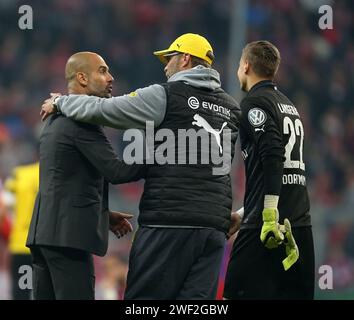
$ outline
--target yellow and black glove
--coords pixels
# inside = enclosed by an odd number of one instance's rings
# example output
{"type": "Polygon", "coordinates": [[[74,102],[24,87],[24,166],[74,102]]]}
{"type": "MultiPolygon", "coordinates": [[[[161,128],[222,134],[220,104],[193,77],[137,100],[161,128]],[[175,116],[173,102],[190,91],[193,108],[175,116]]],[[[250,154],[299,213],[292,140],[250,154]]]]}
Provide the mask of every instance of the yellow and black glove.
{"type": "Polygon", "coordinates": [[[271,249],[276,248],[282,243],[284,239],[284,235],[281,230],[280,226],[278,222],[279,218],[279,211],[275,208],[264,208],[262,213],[263,221],[263,225],[261,231],[260,238],[266,248],[271,249]]]}
{"type": "Polygon", "coordinates": [[[299,252],[298,247],[292,233],[291,225],[289,220],[288,219],[284,219],[284,224],[285,225],[281,226],[283,230],[285,236],[284,243],[286,249],[286,253],[287,257],[282,261],[283,266],[286,272],[298,259],[299,257],[299,252]]]}

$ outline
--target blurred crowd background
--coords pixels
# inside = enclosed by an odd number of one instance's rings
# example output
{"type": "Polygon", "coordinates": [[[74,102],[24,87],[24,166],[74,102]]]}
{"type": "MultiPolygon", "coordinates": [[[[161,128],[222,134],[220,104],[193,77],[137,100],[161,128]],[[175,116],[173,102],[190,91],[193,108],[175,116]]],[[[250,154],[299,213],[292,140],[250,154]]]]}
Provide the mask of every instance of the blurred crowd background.
{"type": "MultiPolygon", "coordinates": [[[[198,33],[206,37],[212,44],[216,58],[214,66],[221,74],[224,89],[237,88],[236,72],[239,57],[229,57],[231,13],[236,0],[73,0],[30,1],[0,0],[0,179],[4,184],[16,166],[36,162],[38,154],[38,137],[42,126],[39,115],[40,105],[50,92],[66,92],[64,69],[67,58],[77,51],[93,51],[103,55],[115,78],[113,95],[119,95],[150,84],[165,81],[162,64],[152,55],[153,50],[164,49],[180,34],[188,32],[198,33]],[[33,30],[20,30],[18,26],[18,7],[23,4],[31,5],[34,15],[33,30]],[[233,83],[227,82],[230,72],[235,75],[233,83]],[[233,59],[233,67],[230,71],[229,59],[233,59]]],[[[333,1],[309,0],[249,0],[246,13],[247,25],[246,41],[266,39],[278,46],[283,58],[277,79],[278,87],[292,99],[302,116],[305,129],[305,157],[316,250],[316,281],[322,276],[318,272],[320,265],[330,265],[333,269],[333,290],[322,290],[316,285],[316,299],[354,299],[354,2],[350,0],[333,1]],[[319,18],[318,7],[328,3],[333,9],[333,30],[321,30],[318,25],[319,18]]],[[[133,235],[117,240],[112,235],[108,255],[104,258],[96,258],[96,299],[119,299],[123,298],[129,251],[133,235]]],[[[112,209],[134,213],[135,228],[143,182],[110,187],[110,204],[112,209]]],[[[9,267],[11,256],[8,247],[8,241],[4,235],[0,242],[0,299],[11,299],[9,267]]],[[[243,163],[238,151],[232,172],[235,209],[242,206],[244,191],[243,163]]],[[[16,225],[16,218],[10,205],[17,199],[8,200],[9,196],[4,196],[5,203],[0,209],[0,219],[16,225]]],[[[107,133],[118,153],[122,153],[122,132],[107,128],[107,133]]],[[[220,279],[220,293],[223,285],[223,278],[231,242],[229,242],[220,279]]]]}

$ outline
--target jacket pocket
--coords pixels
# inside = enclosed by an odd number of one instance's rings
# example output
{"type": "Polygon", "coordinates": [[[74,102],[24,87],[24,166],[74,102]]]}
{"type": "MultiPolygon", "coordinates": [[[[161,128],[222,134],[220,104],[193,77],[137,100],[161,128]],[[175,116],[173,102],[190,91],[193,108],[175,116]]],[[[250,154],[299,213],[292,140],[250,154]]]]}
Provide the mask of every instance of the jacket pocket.
{"type": "Polygon", "coordinates": [[[100,199],[96,196],[92,195],[74,195],[72,199],[72,206],[75,207],[86,207],[100,203],[100,199]]]}

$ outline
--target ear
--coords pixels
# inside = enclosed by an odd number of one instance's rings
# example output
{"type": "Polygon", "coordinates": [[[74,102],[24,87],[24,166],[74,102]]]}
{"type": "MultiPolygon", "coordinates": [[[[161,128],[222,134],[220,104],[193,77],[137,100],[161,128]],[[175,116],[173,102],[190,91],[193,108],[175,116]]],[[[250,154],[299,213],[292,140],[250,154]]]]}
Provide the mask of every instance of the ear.
{"type": "Polygon", "coordinates": [[[191,59],[191,55],[189,54],[185,54],[185,53],[181,56],[180,61],[182,69],[183,68],[191,68],[192,64],[191,59]]]}
{"type": "Polygon", "coordinates": [[[250,69],[250,65],[248,61],[247,60],[244,62],[243,69],[244,73],[247,74],[249,73],[250,69]]]}
{"type": "Polygon", "coordinates": [[[88,83],[88,78],[86,74],[82,72],[77,72],[76,74],[76,78],[78,82],[81,86],[86,87],[88,83]]]}

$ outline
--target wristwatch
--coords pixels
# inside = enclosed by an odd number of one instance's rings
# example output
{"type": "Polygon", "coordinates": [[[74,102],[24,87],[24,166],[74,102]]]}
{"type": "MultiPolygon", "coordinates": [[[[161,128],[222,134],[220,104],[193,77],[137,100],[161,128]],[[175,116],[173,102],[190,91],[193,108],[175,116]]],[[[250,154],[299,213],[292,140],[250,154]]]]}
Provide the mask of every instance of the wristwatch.
{"type": "Polygon", "coordinates": [[[60,112],[57,102],[60,97],[61,96],[58,96],[54,98],[53,103],[52,103],[56,110],[55,112],[59,113],[60,112]]]}

